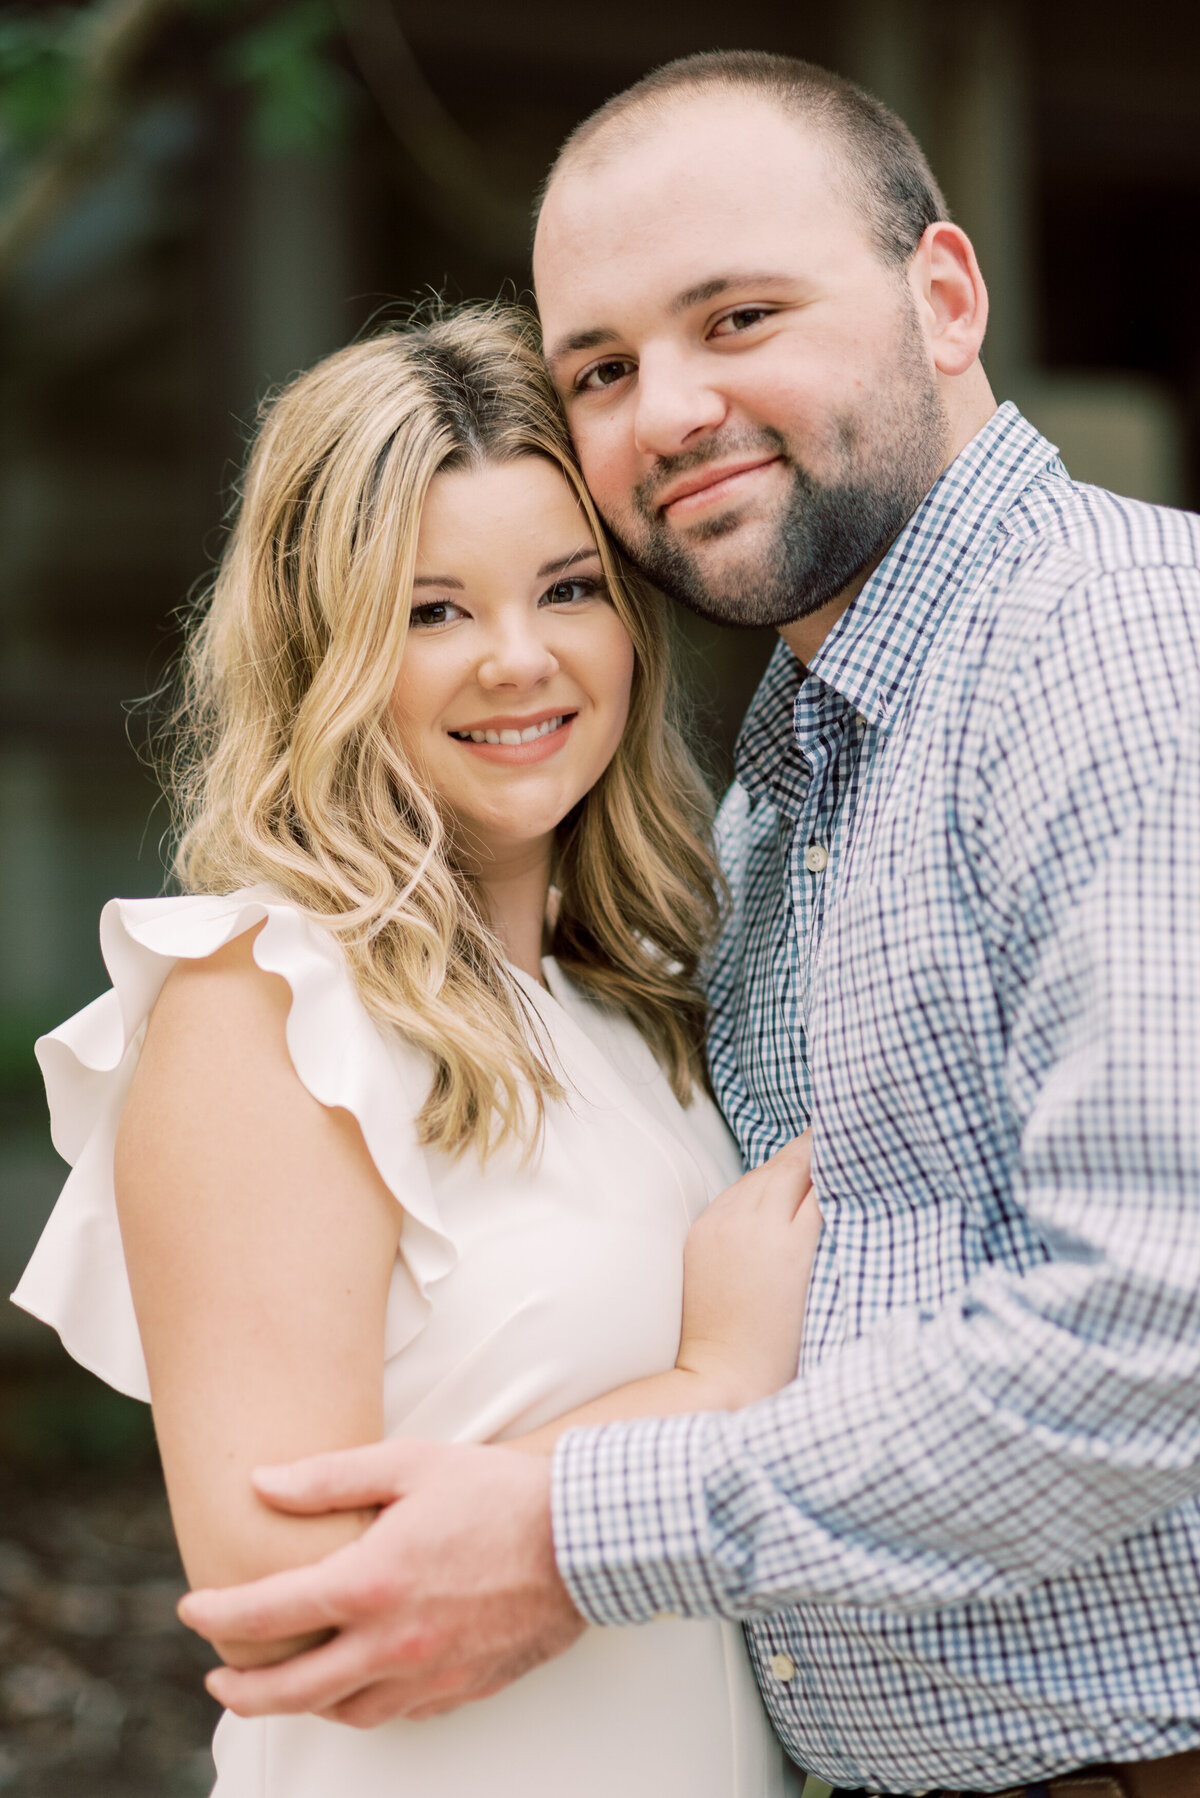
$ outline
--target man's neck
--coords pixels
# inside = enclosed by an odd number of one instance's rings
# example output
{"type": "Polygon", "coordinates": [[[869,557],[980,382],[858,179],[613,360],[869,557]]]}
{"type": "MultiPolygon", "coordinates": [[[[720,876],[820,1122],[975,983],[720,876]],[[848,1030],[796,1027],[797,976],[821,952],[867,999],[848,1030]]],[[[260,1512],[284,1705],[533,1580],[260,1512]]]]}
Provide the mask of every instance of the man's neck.
{"type": "Polygon", "coordinates": [[[838,620],[848,609],[886,552],[885,548],[879,556],[836,596],[819,609],[797,620],[779,627],[779,634],[806,668],[810,665],[821,645],[838,620]]]}
{"type": "MultiPolygon", "coordinates": [[[[779,634],[805,668],[809,667],[830,631],[849,608],[880,564],[891,546],[890,541],[867,566],[837,595],[811,614],[779,627],[779,634]]],[[[960,404],[949,411],[949,448],[939,472],[939,478],[995,413],[997,405],[980,367],[977,386],[960,396],[960,404]]]]}

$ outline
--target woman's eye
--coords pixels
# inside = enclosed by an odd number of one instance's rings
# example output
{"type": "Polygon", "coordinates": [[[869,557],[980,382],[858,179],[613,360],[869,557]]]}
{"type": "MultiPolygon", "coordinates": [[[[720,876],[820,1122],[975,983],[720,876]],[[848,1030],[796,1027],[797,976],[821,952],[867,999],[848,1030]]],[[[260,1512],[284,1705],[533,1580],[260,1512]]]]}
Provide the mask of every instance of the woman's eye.
{"type": "Polygon", "coordinates": [[[628,360],[614,358],[593,365],[584,371],[576,380],[576,389],[582,391],[586,390],[595,391],[613,385],[627,374],[633,366],[628,360]]]}
{"type": "Polygon", "coordinates": [[[714,328],[713,335],[729,335],[740,334],[770,315],[770,309],[765,307],[743,307],[723,316],[714,328]]]}
{"type": "Polygon", "coordinates": [[[595,580],[581,577],[560,580],[547,590],[543,598],[544,603],[557,604],[566,604],[597,596],[602,590],[601,584],[595,580]]]}
{"type": "Polygon", "coordinates": [[[438,600],[412,606],[410,613],[410,625],[417,627],[432,627],[450,622],[452,618],[461,615],[460,608],[448,600],[438,600]]]}

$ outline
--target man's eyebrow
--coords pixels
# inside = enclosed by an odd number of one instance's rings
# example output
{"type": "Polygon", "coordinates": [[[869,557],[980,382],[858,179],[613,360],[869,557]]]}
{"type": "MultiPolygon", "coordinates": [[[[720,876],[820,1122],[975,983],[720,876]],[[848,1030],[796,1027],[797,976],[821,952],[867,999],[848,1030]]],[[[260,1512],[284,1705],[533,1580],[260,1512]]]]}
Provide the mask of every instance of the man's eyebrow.
{"type": "Polygon", "coordinates": [[[559,340],[553,347],[545,353],[545,361],[552,366],[567,355],[592,349],[617,340],[617,333],[610,328],[600,327],[567,335],[559,340]]]}
{"type": "Polygon", "coordinates": [[[541,578],[560,573],[578,563],[600,558],[598,550],[592,543],[577,549],[564,556],[552,560],[542,565],[537,572],[537,577],[541,578]]]}
{"type": "MultiPolygon", "coordinates": [[[[743,288],[777,288],[791,284],[791,278],[780,271],[751,270],[722,273],[682,291],[671,300],[668,309],[674,316],[719,296],[726,291],[743,288]]],[[[619,333],[610,327],[598,327],[565,335],[545,352],[545,361],[551,367],[567,356],[601,347],[619,341],[619,333]]]]}
{"type": "Polygon", "coordinates": [[[678,314],[711,300],[730,290],[747,288],[778,287],[790,284],[788,276],[778,271],[751,270],[725,272],[679,292],[671,302],[669,309],[672,314],[678,314]]]}

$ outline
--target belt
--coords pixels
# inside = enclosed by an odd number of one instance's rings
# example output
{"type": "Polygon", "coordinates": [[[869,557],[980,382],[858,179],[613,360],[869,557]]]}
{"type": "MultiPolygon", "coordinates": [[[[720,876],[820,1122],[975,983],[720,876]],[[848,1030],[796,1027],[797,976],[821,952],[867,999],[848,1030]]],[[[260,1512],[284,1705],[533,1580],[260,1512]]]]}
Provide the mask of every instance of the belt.
{"type": "MultiPolygon", "coordinates": [[[[920,1798],[1200,1798],[1200,1749],[1156,1760],[1132,1763],[1110,1763],[1084,1768],[986,1794],[939,1790],[923,1793],[920,1798]]],[[[887,1798],[869,1788],[834,1788],[830,1798],[887,1798]]]]}

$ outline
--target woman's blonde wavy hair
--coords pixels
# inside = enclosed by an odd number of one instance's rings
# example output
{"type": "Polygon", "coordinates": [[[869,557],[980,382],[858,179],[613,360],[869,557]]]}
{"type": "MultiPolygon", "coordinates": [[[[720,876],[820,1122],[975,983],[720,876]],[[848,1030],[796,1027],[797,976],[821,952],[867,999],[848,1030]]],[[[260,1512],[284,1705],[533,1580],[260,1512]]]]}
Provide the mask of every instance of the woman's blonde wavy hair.
{"type": "Polygon", "coordinates": [[[701,1079],[704,1008],[696,967],[716,921],[715,870],[705,841],[710,800],[674,719],[665,603],[621,565],[585,490],[529,318],[516,308],[474,306],[389,328],[333,355],[287,386],[267,408],[248,460],[238,512],[218,573],[185,647],[169,765],[177,834],[175,873],[185,891],[214,893],[265,883],[319,919],[339,938],[363,1001],[373,1016],[427,1053],[435,1072],[418,1124],[423,1141],[455,1155],[472,1146],[482,1157],[506,1137],[533,1151],[547,1099],[562,1092],[467,874],[457,867],[437,798],[402,754],[389,712],[405,646],[421,510],[437,473],[532,455],[555,463],[573,488],[597,540],[611,597],[634,642],[635,668],[628,725],[609,768],[558,829],[555,882],[560,894],[547,945],[574,982],[637,1025],[685,1104],[701,1079]]]}

